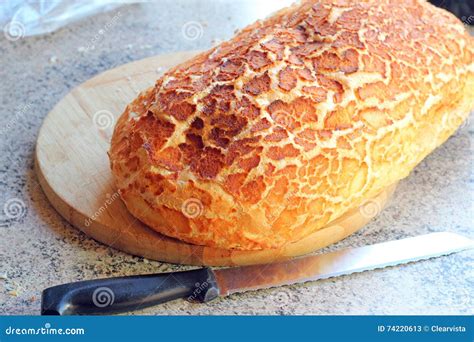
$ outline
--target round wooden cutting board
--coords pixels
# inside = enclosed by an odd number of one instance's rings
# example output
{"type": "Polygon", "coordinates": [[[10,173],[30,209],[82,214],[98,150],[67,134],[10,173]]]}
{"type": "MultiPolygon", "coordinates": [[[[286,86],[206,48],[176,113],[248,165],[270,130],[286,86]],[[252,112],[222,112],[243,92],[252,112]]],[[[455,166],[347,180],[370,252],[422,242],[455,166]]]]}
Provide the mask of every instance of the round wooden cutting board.
{"type": "Polygon", "coordinates": [[[248,251],[226,250],[193,245],[160,235],[146,226],[129,214],[114,187],[107,154],[115,121],[129,102],[137,96],[138,92],[147,88],[167,69],[193,56],[197,52],[182,52],[153,57],[124,65],[96,76],[74,89],[58,103],[45,119],[40,131],[36,148],[36,173],[47,197],[60,214],[73,225],[100,242],[129,253],[151,259],[175,263],[198,265],[227,266],[265,263],[282,260],[311,252],[341,240],[361,228],[383,208],[387,200],[393,192],[395,185],[386,189],[376,197],[304,239],[277,249],[258,251],[248,251]]]}

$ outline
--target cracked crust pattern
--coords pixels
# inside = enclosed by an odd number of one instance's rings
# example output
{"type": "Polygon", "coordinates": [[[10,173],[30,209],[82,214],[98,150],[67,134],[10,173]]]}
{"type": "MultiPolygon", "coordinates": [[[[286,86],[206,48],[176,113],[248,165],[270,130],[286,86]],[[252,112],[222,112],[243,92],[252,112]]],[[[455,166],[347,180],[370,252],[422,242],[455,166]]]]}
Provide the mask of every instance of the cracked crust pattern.
{"type": "Polygon", "coordinates": [[[421,160],[449,137],[474,107],[474,40],[454,16],[423,1],[313,1],[291,6],[245,28],[232,39],[173,68],[130,104],[120,118],[114,132],[110,153],[111,167],[121,196],[131,213],[160,233],[195,244],[249,250],[275,248],[307,236],[407,175],[421,160]]]}

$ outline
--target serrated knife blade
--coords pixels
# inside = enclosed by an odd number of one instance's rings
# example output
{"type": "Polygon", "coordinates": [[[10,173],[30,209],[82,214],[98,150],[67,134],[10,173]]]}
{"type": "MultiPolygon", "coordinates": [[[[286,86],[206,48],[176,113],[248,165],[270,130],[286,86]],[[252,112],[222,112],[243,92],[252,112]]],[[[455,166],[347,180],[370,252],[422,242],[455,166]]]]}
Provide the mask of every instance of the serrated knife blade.
{"type": "Polygon", "coordinates": [[[219,295],[226,296],[235,293],[306,282],[313,281],[402,264],[436,257],[474,248],[474,241],[470,239],[454,233],[446,232],[440,232],[365,246],[340,250],[324,254],[304,257],[288,261],[269,264],[248,266],[214,270],[214,272],[219,290],[219,295]]]}
{"type": "Polygon", "coordinates": [[[425,235],[361,247],[347,249],[270,264],[221,269],[204,268],[186,271],[89,280],[59,285],[45,289],[42,294],[41,314],[46,315],[98,314],[132,311],[179,298],[185,298],[192,301],[207,302],[221,296],[226,296],[234,293],[305,282],[334,277],[426,259],[474,248],[474,241],[456,234],[444,232],[425,235]]]}

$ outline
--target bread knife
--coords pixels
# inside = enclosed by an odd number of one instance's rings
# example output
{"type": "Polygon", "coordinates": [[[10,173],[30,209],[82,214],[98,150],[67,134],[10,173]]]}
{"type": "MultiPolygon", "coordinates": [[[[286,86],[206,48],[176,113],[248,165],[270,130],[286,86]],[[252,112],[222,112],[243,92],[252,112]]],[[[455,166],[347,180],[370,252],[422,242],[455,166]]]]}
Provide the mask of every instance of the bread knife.
{"type": "Polygon", "coordinates": [[[313,281],[402,264],[436,257],[474,248],[474,241],[470,239],[454,233],[440,232],[360,247],[340,250],[328,253],[298,258],[289,261],[266,264],[219,269],[203,268],[188,271],[131,276],[82,281],[55,286],[45,289],[42,294],[41,315],[106,314],[133,311],[179,298],[183,298],[197,302],[208,302],[220,296],[227,296],[235,293],[313,281]]]}

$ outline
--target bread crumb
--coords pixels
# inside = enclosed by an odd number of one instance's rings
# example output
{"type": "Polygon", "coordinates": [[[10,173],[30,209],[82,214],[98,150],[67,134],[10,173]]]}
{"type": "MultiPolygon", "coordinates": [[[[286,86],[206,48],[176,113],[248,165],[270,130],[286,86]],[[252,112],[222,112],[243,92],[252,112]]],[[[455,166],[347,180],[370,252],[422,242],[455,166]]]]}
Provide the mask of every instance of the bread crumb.
{"type": "Polygon", "coordinates": [[[5,273],[1,273],[3,274],[0,274],[0,280],[4,280],[4,289],[9,292],[7,292],[9,295],[17,297],[21,291],[22,287],[16,282],[12,279],[8,277],[9,276],[5,273]]]}

